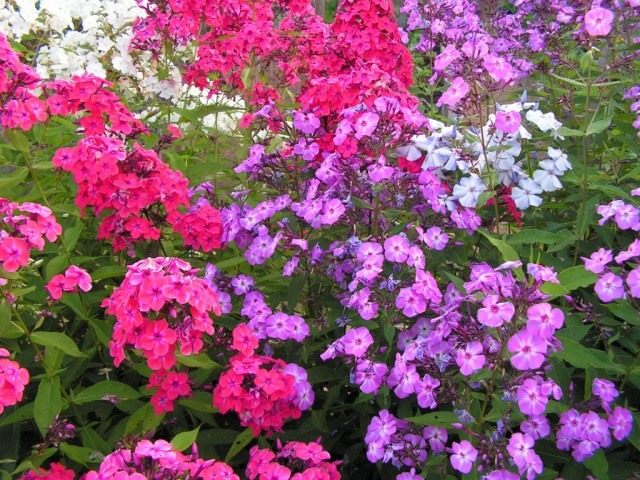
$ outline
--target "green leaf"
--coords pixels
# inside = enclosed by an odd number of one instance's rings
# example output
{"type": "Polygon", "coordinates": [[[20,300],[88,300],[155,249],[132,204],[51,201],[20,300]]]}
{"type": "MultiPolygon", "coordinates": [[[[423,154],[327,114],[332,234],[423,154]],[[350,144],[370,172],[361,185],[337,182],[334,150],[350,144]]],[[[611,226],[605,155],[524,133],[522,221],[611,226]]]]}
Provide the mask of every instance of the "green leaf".
{"type": "Polygon", "coordinates": [[[166,414],[157,415],[154,411],[153,407],[151,403],[147,403],[132,414],[127,421],[125,428],[125,434],[131,434],[133,433],[144,434],[155,431],[155,430],[162,422],[166,414]]]}
{"type": "Polygon", "coordinates": [[[564,126],[559,128],[558,127],[557,133],[559,136],[566,137],[581,137],[585,135],[583,131],[569,128],[564,126]]]}
{"type": "Polygon", "coordinates": [[[65,456],[78,463],[82,465],[87,466],[88,464],[95,455],[95,451],[89,448],[84,447],[70,444],[64,442],[60,444],[60,450],[63,452],[65,456]]]}
{"type": "Polygon", "coordinates": [[[141,396],[139,391],[130,386],[120,382],[107,380],[95,384],[88,387],[81,391],[73,397],[73,402],[79,405],[100,400],[111,401],[112,398],[118,401],[137,399],[141,396]]]}
{"type": "MultiPolygon", "coordinates": [[[[502,256],[504,261],[519,261],[519,256],[515,249],[510,245],[504,241],[500,239],[495,238],[487,232],[483,230],[478,231],[494,246],[498,249],[502,256]]],[[[523,280],[524,278],[524,274],[521,267],[514,269],[514,273],[518,279],[523,280]]]]}
{"type": "Polygon", "coordinates": [[[301,296],[306,280],[306,276],[302,275],[296,275],[291,281],[289,285],[287,297],[287,311],[289,314],[293,314],[301,296]]]}
{"type": "Polygon", "coordinates": [[[538,243],[549,244],[555,244],[558,240],[558,235],[552,232],[536,229],[524,229],[510,236],[507,240],[510,245],[525,244],[534,244],[538,243]]]}
{"type": "Polygon", "coordinates": [[[34,403],[34,418],[35,422],[43,436],[45,435],[54,418],[62,412],[62,400],[60,388],[60,380],[58,376],[51,379],[47,378],[42,379],[38,387],[34,403]]]}
{"type": "Polygon", "coordinates": [[[16,149],[24,153],[28,153],[30,149],[29,148],[29,142],[26,136],[21,132],[17,130],[13,129],[11,130],[5,130],[5,135],[10,145],[16,149]]]}
{"type": "Polygon", "coordinates": [[[215,370],[222,368],[220,364],[217,363],[211,359],[205,353],[201,353],[196,355],[187,355],[177,354],[176,356],[178,363],[188,367],[195,368],[199,368],[215,370]]]}
{"type": "Polygon", "coordinates": [[[95,282],[110,278],[123,277],[126,272],[126,268],[119,265],[111,265],[107,266],[101,267],[91,273],[92,280],[95,282]]]}
{"type": "Polygon", "coordinates": [[[551,76],[559,80],[574,86],[582,88],[586,87],[586,85],[582,82],[558,75],[554,73],[550,73],[551,76]]]}
{"type": "Polygon", "coordinates": [[[66,354],[75,357],[86,357],[86,355],[80,351],[72,339],[65,334],[60,332],[52,332],[39,331],[32,333],[30,337],[31,341],[42,346],[58,348],[66,354]]]}
{"type": "Polygon", "coordinates": [[[8,174],[4,174],[0,180],[0,191],[10,191],[15,187],[21,184],[27,177],[29,172],[26,167],[20,167],[22,168],[17,168],[8,174]]]}
{"type": "Polygon", "coordinates": [[[236,437],[228,451],[225,457],[225,462],[228,463],[232,459],[239,453],[252,441],[254,437],[251,429],[247,428],[236,437]]]}
{"type": "Polygon", "coordinates": [[[591,368],[595,368],[618,373],[625,373],[625,369],[608,358],[606,352],[585,347],[578,342],[565,336],[559,331],[556,335],[563,345],[563,350],[552,354],[557,358],[563,360],[573,366],[584,369],[591,368]]]}
{"type": "Polygon", "coordinates": [[[11,325],[12,311],[10,305],[4,299],[0,305],[0,338],[4,334],[11,325]]]}
{"type": "Polygon", "coordinates": [[[563,287],[569,291],[572,291],[581,288],[587,287],[594,284],[597,280],[597,276],[591,272],[585,269],[585,267],[581,265],[577,265],[564,270],[558,274],[558,279],[563,287]]]}
{"type": "Polygon", "coordinates": [[[182,432],[176,435],[171,441],[171,443],[175,449],[179,451],[183,451],[192,446],[196,442],[198,434],[200,430],[200,425],[195,429],[190,431],[182,432]]]}
{"type": "Polygon", "coordinates": [[[246,263],[246,258],[243,256],[237,256],[239,257],[235,257],[219,262],[215,264],[218,269],[223,270],[245,263],[246,263]]]}
{"type": "Polygon", "coordinates": [[[68,257],[65,255],[60,255],[55,257],[48,261],[45,267],[45,277],[48,282],[53,276],[60,273],[66,269],[70,265],[68,257]]]}
{"type": "Polygon", "coordinates": [[[459,422],[459,418],[454,412],[448,411],[437,411],[421,415],[406,418],[405,420],[409,421],[418,425],[447,427],[451,428],[451,424],[454,423],[459,422]]]}
{"type": "Polygon", "coordinates": [[[640,325],[640,315],[638,311],[631,306],[628,302],[624,301],[617,301],[619,302],[604,305],[613,315],[624,320],[630,324],[635,325],[640,325]]]}
{"type": "Polygon", "coordinates": [[[84,224],[79,220],[77,220],[76,224],[72,227],[66,229],[63,235],[62,242],[64,246],[68,251],[72,251],[75,247],[82,232],[84,228],[84,224]]]}
{"type": "Polygon", "coordinates": [[[610,125],[612,120],[612,116],[607,118],[596,121],[593,121],[587,128],[587,135],[594,135],[602,132],[607,129],[610,125]]]}
{"type": "Polygon", "coordinates": [[[609,473],[609,466],[604,452],[602,449],[598,449],[596,453],[584,462],[585,466],[591,471],[598,480],[608,480],[609,478],[608,471],[609,473]]]}

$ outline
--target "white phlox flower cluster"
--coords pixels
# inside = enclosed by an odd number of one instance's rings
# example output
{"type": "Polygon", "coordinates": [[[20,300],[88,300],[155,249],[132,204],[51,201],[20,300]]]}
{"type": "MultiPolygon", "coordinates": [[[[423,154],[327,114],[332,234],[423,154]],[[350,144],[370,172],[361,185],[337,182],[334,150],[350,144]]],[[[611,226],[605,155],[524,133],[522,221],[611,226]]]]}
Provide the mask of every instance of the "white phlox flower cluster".
{"type": "Polygon", "coordinates": [[[432,130],[429,135],[414,136],[412,144],[401,148],[398,153],[413,162],[424,156],[422,169],[434,171],[444,176],[458,171],[463,174],[454,187],[451,195],[446,202],[452,209],[457,204],[471,208],[476,207],[481,194],[492,186],[501,185],[511,188],[511,195],[518,209],[523,210],[541,205],[543,192],[552,192],[563,188],[560,179],[571,167],[567,155],[560,150],[550,146],[544,151],[533,151],[526,149],[528,155],[523,155],[523,143],[533,139],[529,129],[534,128],[543,133],[550,134],[553,139],[563,138],[560,134],[562,125],[551,112],[545,113],[540,111],[535,103],[523,101],[498,107],[498,112],[518,112],[522,124],[512,133],[505,133],[496,128],[496,115],[491,114],[481,130],[471,127],[459,127],[448,125],[433,119],[429,120],[432,130]],[[532,165],[532,157],[540,158],[536,165],[532,165]]]}
{"type": "MultiPolygon", "coordinates": [[[[89,73],[107,79],[109,71],[118,74],[118,85],[147,99],[157,98],[179,108],[190,109],[215,104],[243,110],[244,105],[240,99],[227,97],[221,94],[210,96],[208,92],[184,85],[179,69],[170,63],[162,65],[147,52],[130,49],[133,33],[131,26],[136,18],[145,15],[135,0],[0,0],[0,30],[12,40],[20,41],[27,35],[32,35],[38,43],[35,61],[36,70],[43,79],[67,79],[74,75],[89,73]]],[[[241,114],[223,111],[208,115],[203,119],[202,126],[225,131],[234,130],[241,114]]],[[[147,116],[149,112],[144,110],[140,116],[147,116]]],[[[178,115],[173,115],[173,119],[178,120],[178,115]]],[[[183,54],[190,46],[185,46],[183,54]]],[[[154,121],[152,116],[146,120],[154,121]]]]}

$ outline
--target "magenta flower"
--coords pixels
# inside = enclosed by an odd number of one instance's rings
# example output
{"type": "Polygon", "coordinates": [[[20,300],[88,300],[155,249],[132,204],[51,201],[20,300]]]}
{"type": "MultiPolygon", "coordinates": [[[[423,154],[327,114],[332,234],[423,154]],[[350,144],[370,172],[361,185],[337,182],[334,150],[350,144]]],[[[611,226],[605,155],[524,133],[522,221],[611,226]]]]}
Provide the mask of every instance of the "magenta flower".
{"type": "Polygon", "coordinates": [[[521,431],[531,436],[535,440],[546,437],[550,434],[551,430],[549,423],[545,415],[541,415],[528,417],[528,420],[522,422],[520,426],[521,431]]]}
{"type": "Polygon", "coordinates": [[[337,222],[342,215],[345,211],[345,207],[340,199],[334,198],[325,203],[322,214],[321,220],[322,224],[327,225],[332,225],[337,222]]]}
{"type": "Polygon", "coordinates": [[[626,282],[629,288],[630,295],[635,298],[640,298],[640,267],[637,267],[627,274],[626,282]]]}
{"type": "Polygon", "coordinates": [[[514,71],[512,65],[506,60],[504,58],[489,54],[484,57],[483,64],[484,67],[491,77],[497,82],[508,82],[512,80],[514,76],[514,71]]]}
{"type": "Polygon", "coordinates": [[[299,131],[306,134],[313,134],[320,126],[320,120],[313,113],[293,112],[293,126],[299,131]]]}
{"type": "Polygon", "coordinates": [[[612,250],[601,248],[594,252],[593,252],[589,258],[581,257],[584,262],[585,268],[593,273],[598,274],[602,273],[607,264],[613,260],[612,250]]]}
{"type": "MultiPolygon", "coordinates": [[[[446,246],[449,240],[449,236],[439,227],[435,226],[426,230],[422,236],[424,243],[431,249],[439,251],[443,250],[446,246]]],[[[419,233],[418,229],[416,229],[419,233]]]]}
{"type": "Polygon", "coordinates": [[[8,236],[0,240],[0,263],[2,263],[2,268],[8,272],[14,272],[28,263],[29,259],[29,248],[27,242],[21,238],[12,237],[8,236]]]}
{"type": "Polygon", "coordinates": [[[599,397],[604,404],[603,406],[607,406],[615,400],[619,396],[619,392],[616,388],[614,383],[608,380],[599,378],[594,378],[592,385],[592,391],[593,395],[599,397]]]}
{"type": "Polygon", "coordinates": [[[534,378],[528,378],[519,386],[516,394],[518,406],[521,412],[526,415],[538,416],[544,414],[548,401],[548,397],[542,393],[540,384],[534,378]]]}
{"type": "Polygon", "coordinates": [[[527,328],[539,334],[544,338],[548,338],[552,336],[554,332],[562,327],[564,322],[564,313],[559,309],[547,303],[541,303],[529,307],[527,311],[527,328]]]}
{"type": "Polygon", "coordinates": [[[444,92],[437,102],[437,106],[440,107],[446,105],[453,107],[459,103],[469,92],[470,88],[467,82],[461,77],[456,77],[453,81],[449,88],[444,92]]]}
{"type": "Polygon", "coordinates": [[[426,308],[426,302],[424,297],[411,288],[405,287],[400,290],[395,302],[396,307],[401,310],[404,315],[410,318],[425,312],[426,308]]]}
{"type": "Polygon", "coordinates": [[[608,303],[618,299],[624,298],[625,293],[623,279],[611,272],[608,272],[597,281],[594,290],[602,302],[608,303]]]}
{"type": "Polygon", "coordinates": [[[371,135],[377,126],[379,121],[379,115],[373,112],[365,112],[356,120],[355,125],[355,129],[356,131],[355,136],[358,140],[364,137],[367,137],[371,135]]]}
{"type": "Polygon", "coordinates": [[[513,354],[511,358],[511,363],[515,369],[522,370],[537,369],[543,364],[547,350],[547,343],[545,339],[539,336],[537,332],[532,332],[527,329],[517,333],[510,338],[507,345],[509,351],[513,354]]]}
{"type": "Polygon", "coordinates": [[[347,332],[339,341],[342,346],[344,354],[351,355],[357,358],[363,357],[374,341],[369,331],[366,327],[358,327],[348,330],[347,332]]]}
{"type": "Polygon", "coordinates": [[[463,440],[460,442],[453,442],[451,448],[452,453],[450,460],[452,467],[459,472],[466,474],[470,472],[477,457],[478,452],[469,441],[463,440]]]}
{"type": "Polygon", "coordinates": [[[510,322],[514,315],[515,311],[515,307],[509,302],[499,302],[499,296],[495,295],[488,295],[483,301],[483,308],[478,310],[477,318],[480,323],[490,327],[499,327],[506,322],[510,322]]]}
{"type": "Polygon", "coordinates": [[[609,34],[612,28],[612,23],[615,15],[609,10],[601,7],[597,7],[591,9],[585,16],[584,20],[587,33],[591,36],[605,36],[609,34]]]}
{"type": "Polygon", "coordinates": [[[406,237],[402,235],[395,235],[385,240],[384,245],[385,253],[385,257],[389,262],[403,263],[407,260],[410,248],[410,244],[406,237]]]}
{"type": "Polygon", "coordinates": [[[628,437],[632,429],[633,423],[633,418],[630,411],[622,407],[617,406],[609,416],[608,420],[608,424],[612,432],[613,437],[617,440],[621,441],[628,437]]]}
{"type": "Polygon", "coordinates": [[[507,112],[497,111],[496,116],[495,124],[496,128],[504,133],[510,133],[508,134],[516,133],[520,128],[522,119],[520,113],[516,111],[511,111],[507,112]]]}
{"type": "Polygon", "coordinates": [[[480,342],[475,341],[467,344],[464,349],[458,349],[456,358],[456,362],[459,367],[462,374],[466,376],[470,375],[479,370],[485,365],[486,358],[483,354],[483,348],[480,342]]]}
{"type": "Polygon", "coordinates": [[[640,223],[640,209],[628,204],[623,204],[616,210],[615,215],[615,221],[617,225],[621,230],[625,230],[632,229],[637,230],[640,223]]]}

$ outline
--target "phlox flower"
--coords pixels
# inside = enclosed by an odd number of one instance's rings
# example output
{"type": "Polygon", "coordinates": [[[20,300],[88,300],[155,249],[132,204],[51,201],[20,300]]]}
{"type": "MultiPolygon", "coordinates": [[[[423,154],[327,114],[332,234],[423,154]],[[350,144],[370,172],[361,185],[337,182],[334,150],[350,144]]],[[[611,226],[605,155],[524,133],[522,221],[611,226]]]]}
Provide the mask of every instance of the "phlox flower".
{"type": "Polygon", "coordinates": [[[500,297],[496,295],[489,295],[482,301],[483,308],[479,309],[477,315],[478,321],[484,325],[491,327],[500,327],[503,323],[511,321],[515,313],[515,308],[511,302],[500,302],[500,297]]]}
{"type": "Polygon", "coordinates": [[[524,370],[537,369],[544,363],[547,350],[547,342],[544,338],[540,337],[538,333],[525,329],[513,335],[509,340],[507,344],[508,350],[512,353],[511,360],[513,367],[519,370],[524,370]]]}
{"type": "Polygon", "coordinates": [[[470,472],[477,458],[478,452],[469,441],[463,440],[460,442],[452,442],[450,461],[453,468],[458,471],[465,474],[470,472]]]}
{"type": "Polygon", "coordinates": [[[625,295],[623,278],[611,272],[609,272],[599,278],[595,285],[594,290],[602,302],[608,303],[618,299],[624,298],[625,295]]]}
{"type": "Polygon", "coordinates": [[[448,88],[438,100],[436,105],[439,107],[446,105],[450,107],[454,107],[470,92],[470,85],[461,77],[456,77],[448,88]]]}
{"type": "Polygon", "coordinates": [[[614,17],[613,12],[605,8],[599,7],[595,7],[587,12],[584,19],[585,29],[590,36],[605,36],[609,34],[612,28],[612,24],[614,17]]]}
{"type": "Polygon", "coordinates": [[[564,323],[564,313],[559,309],[547,303],[541,303],[529,307],[527,311],[527,329],[537,333],[544,338],[550,338],[554,332],[562,327],[564,323]]]}
{"type": "Polygon", "coordinates": [[[500,111],[496,112],[496,116],[495,123],[496,128],[502,132],[512,134],[517,132],[520,128],[522,120],[519,112],[514,110],[506,112],[500,111]]]}
{"type": "Polygon", "coordinates": [[[485,365],[486,358],[483,354],[483,348],[480,342],[475,341],[469,343],[462,349],[457,350],[456,362],[459,367],[462,374],[468,376],[480,369],[485,365]]]}

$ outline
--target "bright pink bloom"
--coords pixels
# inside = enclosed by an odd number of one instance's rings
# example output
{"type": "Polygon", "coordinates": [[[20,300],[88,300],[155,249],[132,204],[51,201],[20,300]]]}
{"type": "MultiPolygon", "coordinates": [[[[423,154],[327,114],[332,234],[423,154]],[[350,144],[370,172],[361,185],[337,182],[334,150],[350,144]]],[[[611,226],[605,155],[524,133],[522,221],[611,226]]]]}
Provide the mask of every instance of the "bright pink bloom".
{"type": "Polygon", "coordinates": [[[9,236],[0,240],[0,263],[2,263],[2,268],[8,272],[14,272],[28,264],[29,258],[29,248],[27,243],[24,239],[9,236]]]}
{"type": "Polygon", "coordinates": [[[520,113],[516,111],[503,112],[503,111],[496,112],[496,117],[495,124],[496,128],[504,133],[512,134],[517,132],[520,128],[522,119],[520,113]]]}

